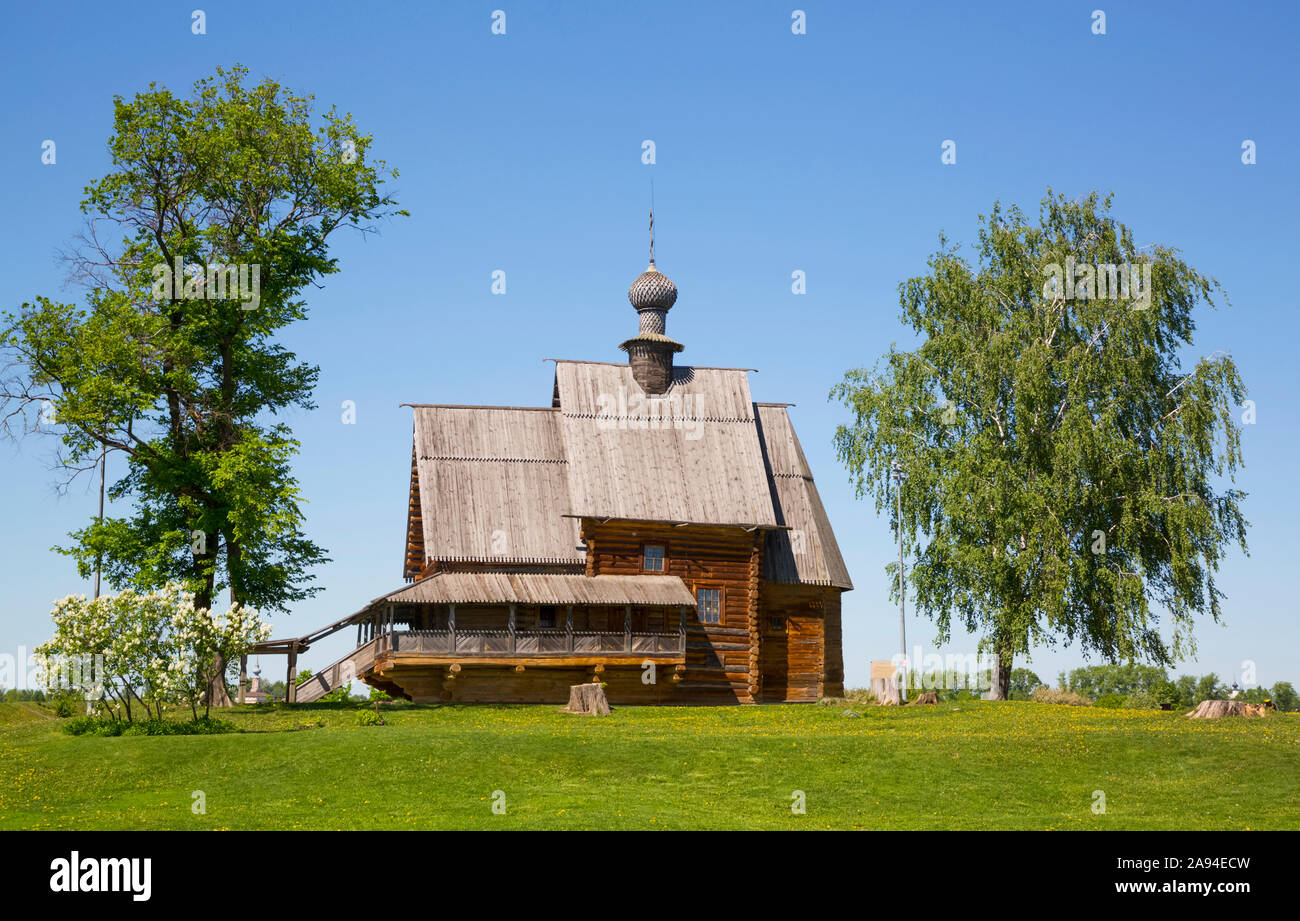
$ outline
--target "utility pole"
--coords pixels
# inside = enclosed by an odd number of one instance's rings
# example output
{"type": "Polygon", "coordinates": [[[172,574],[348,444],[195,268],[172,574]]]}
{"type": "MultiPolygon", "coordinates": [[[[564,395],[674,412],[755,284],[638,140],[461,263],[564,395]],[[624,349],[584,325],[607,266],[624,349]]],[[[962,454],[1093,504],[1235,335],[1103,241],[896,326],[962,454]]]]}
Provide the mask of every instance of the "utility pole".
{"type": "MultiPolygon", "coordinates": [[[[98,524],[102,526],[104,507],[106,469],[106,459],[107,447],[102,445],[99,466],[98,524]]],[[[102,551],[97,552],[94,585],[94,598],[98,599],[101,593],[102,551]]],[[[94,711],[94,701],[88,698],[86,704],[86,715],[91,716],[94,711]]],[[[102,684],[102,675],[96,675],[102,684]]]]}
{"type": "MultiPolygon", "coordinates": [[[[106,447],[102,447],[99,468],[98,522],[102,528],[104,509],[106,455],[107,451],[106,447]]],[[[99,598],[101,591],[102,550],[97,552],[94,585],[94,598],[99,598]]]]}
{"type": "Polygon", "coordinates": [[[907,476],[900,462],[895,461],[892,466],[891,478],[896,482],[897,521],[899,549],[899,567],[900,643],[900,650],[903,657],[900,678],[900,700],[907,700],[907,652],[905,626],[905,592],[904,569],[903,533],[901,502],[901,491],[902,485],[907,476]]]}

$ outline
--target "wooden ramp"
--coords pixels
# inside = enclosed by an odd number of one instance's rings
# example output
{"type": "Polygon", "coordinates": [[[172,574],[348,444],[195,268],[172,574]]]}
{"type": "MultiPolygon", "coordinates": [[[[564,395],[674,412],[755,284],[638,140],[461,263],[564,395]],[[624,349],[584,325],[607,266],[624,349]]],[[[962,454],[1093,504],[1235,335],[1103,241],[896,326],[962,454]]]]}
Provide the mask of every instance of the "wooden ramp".
{"type": "Polygon", "coordinates": [[[381,636],[361,645],[350,653],[312,676],[297,684],[296,689],[296,703],[308,703],[318,700],[331,691],[361,677],[373,667],[382,644],[386,637],[381,636]]]}

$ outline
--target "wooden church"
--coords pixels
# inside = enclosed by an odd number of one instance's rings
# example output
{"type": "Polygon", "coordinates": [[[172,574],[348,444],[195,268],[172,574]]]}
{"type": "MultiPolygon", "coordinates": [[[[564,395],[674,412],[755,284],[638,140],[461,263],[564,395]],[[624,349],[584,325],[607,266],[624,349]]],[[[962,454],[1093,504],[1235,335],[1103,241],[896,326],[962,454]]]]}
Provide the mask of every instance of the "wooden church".
{"type": "Polygon", "coordinates": [[[357,650],[295,688],[296,700],[312,700],[354,677],[411,701],[565,703],[571,685],[602,680],[610,703],[701,704],[810,701],[843,693],[841,593],[853,587],[785,404],[752,402],[746,369],[683,366],[673,360],[684,347],[666,335],[666,319],[677,298],[677,287],[655,267],[652,246],[650,265],[632,284],[627,295],[640,320],[638,333],[621,344],[626,363],[557,360],[550,406],[524,407],[415,404],[403,586],[310,637],[266,644],[265,650],[296,653],[330,632],[356,625],[357,650]]]}

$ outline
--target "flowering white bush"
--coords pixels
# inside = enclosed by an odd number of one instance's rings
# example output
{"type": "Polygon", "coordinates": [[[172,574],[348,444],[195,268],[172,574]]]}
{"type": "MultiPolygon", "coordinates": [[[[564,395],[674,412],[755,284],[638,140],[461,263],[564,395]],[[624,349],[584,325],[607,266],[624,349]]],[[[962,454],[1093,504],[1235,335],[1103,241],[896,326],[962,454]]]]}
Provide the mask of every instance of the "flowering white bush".
{"type": "Polygon", "coordinates": [[[187,704],[196,715],[200,702],[207,708],[209,683],[229,676],[214,676],[214,662],[223,661],[225,672],[256,643],[270,636],[270,627],[256,611],[237,604],[221,615],[194,605],[194,594],[171,582],[158,591],[142,594],[129,590],[91,600],[84,595],[68,596],[55,602],[51,613],[55,628],[54,636],[35,651],[48,689],[80,692],[115,713],[121,708],[131,720],[133,702],[138,702],[151,717],[159,714],[164,703],[187,704]]]}
{"type": "Polygon", "coordinates": [[[191,595],[189,604],[175,608],[169,622],[169,633],[173,654],[165,672],[159,680],[167,690],[167,699],[189,704],[195,711],[201,702],[207,708],[210,704],[208,692],[213,680],[231,678],[237,660],[255,644],[270,637],[271,627],[261,619],[257,611],[236,603],[224,613],[218,614],[206,608],[194,608],[191,595]],[[218,662],[222,663],[222,676],[215,675],[218,662]]]}

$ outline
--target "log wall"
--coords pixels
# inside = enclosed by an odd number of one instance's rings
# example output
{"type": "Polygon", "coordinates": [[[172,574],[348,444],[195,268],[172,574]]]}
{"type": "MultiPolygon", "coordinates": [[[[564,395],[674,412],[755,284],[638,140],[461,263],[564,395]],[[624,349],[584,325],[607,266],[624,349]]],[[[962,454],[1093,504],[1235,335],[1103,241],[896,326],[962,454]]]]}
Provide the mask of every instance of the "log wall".
{"type": "MultiPolygon", "coordinates": [[[[641,667],[611,663],[598,675],[590,665],[574,667],[525,663],[521,672],[512,665],[467,664],[449,681],[446,666],[400,667],[384,677],[401,685],[406,695],[426,701],[566,703],[570,685],[598,680],[606,682],[610,704],[714,704],[815,700],[820,696],[843,696],[843,671],[840,590],[832,587],[767,583],[761,579],[763,532],[735,528],[691,526],[583,519],[582,537],[587,549],[586,574],[641,575],[645,544],[665,547],[665,573],[679,577],[692,592],[701,587],[722,589],[720,623],[704,624],[696,612],[687,615],[685,668],[659,665],[655,684],[643,683],[641,667]]],[[[609,612],[575,610],[575,629],[622,629],[622,609],[609,612]]],[[[489,628],[503,622],[507,608],[496,610],[457,609],[457,624],[460,629],[489,628]]],[[[635,629],[661,629],[676,626],[672,616],[662,626],[657,615],[637,610],[634,614],[635,629]]],[[[517,609],[517,626],[524,630],[535,625],[535,611],[522,605],[517,609]]]]}
{"type": "Polygon", "coordinates": [[[692,592],[703,587],[723,589],[719,624],[703,624],[696,613],[688,615],[686,669],[677,689],[679,702],[715,704],[756,701],[759,672],[757,657],[751,660],[757,623],[759,574],[761,570],[762,532],[733,528],[683,527],[615,521],[604,523],[584,518],[582,535],[587,545],[589,574],[642,574],[643,548],[647,543],[665,547],[665,573],[679,577],[692,592]]]}
{"type": "Polygon", "coordinates": [[[843,696],[842,634],[840,619],[840,590],[819,586],[763,583],[760,594],[760,602],[763,638],[761,652],[762,690],[761,699],[769,701],[814,701],[822,696],[843,696]]]}
{"type": "Polygon", "coordinates": [[[596,681],[605,682],[607,700],[614,706],[634,704],[667,705],[700,702],[682,694],[673,680],[674,666],[665,663],[656,667],[654,684],[643,681],[645,671],[640,665],[605,665],[599,673],[591,666],[549,666],[527,665],[519,672],[514,665],[466,664],[453,674],[446,666],[400,667],[384,674],[382,678],[399,686],[403,694],[416,702],[491,703],[541,703],[563,705],[569,700],[571,686],[596,681]]]}

